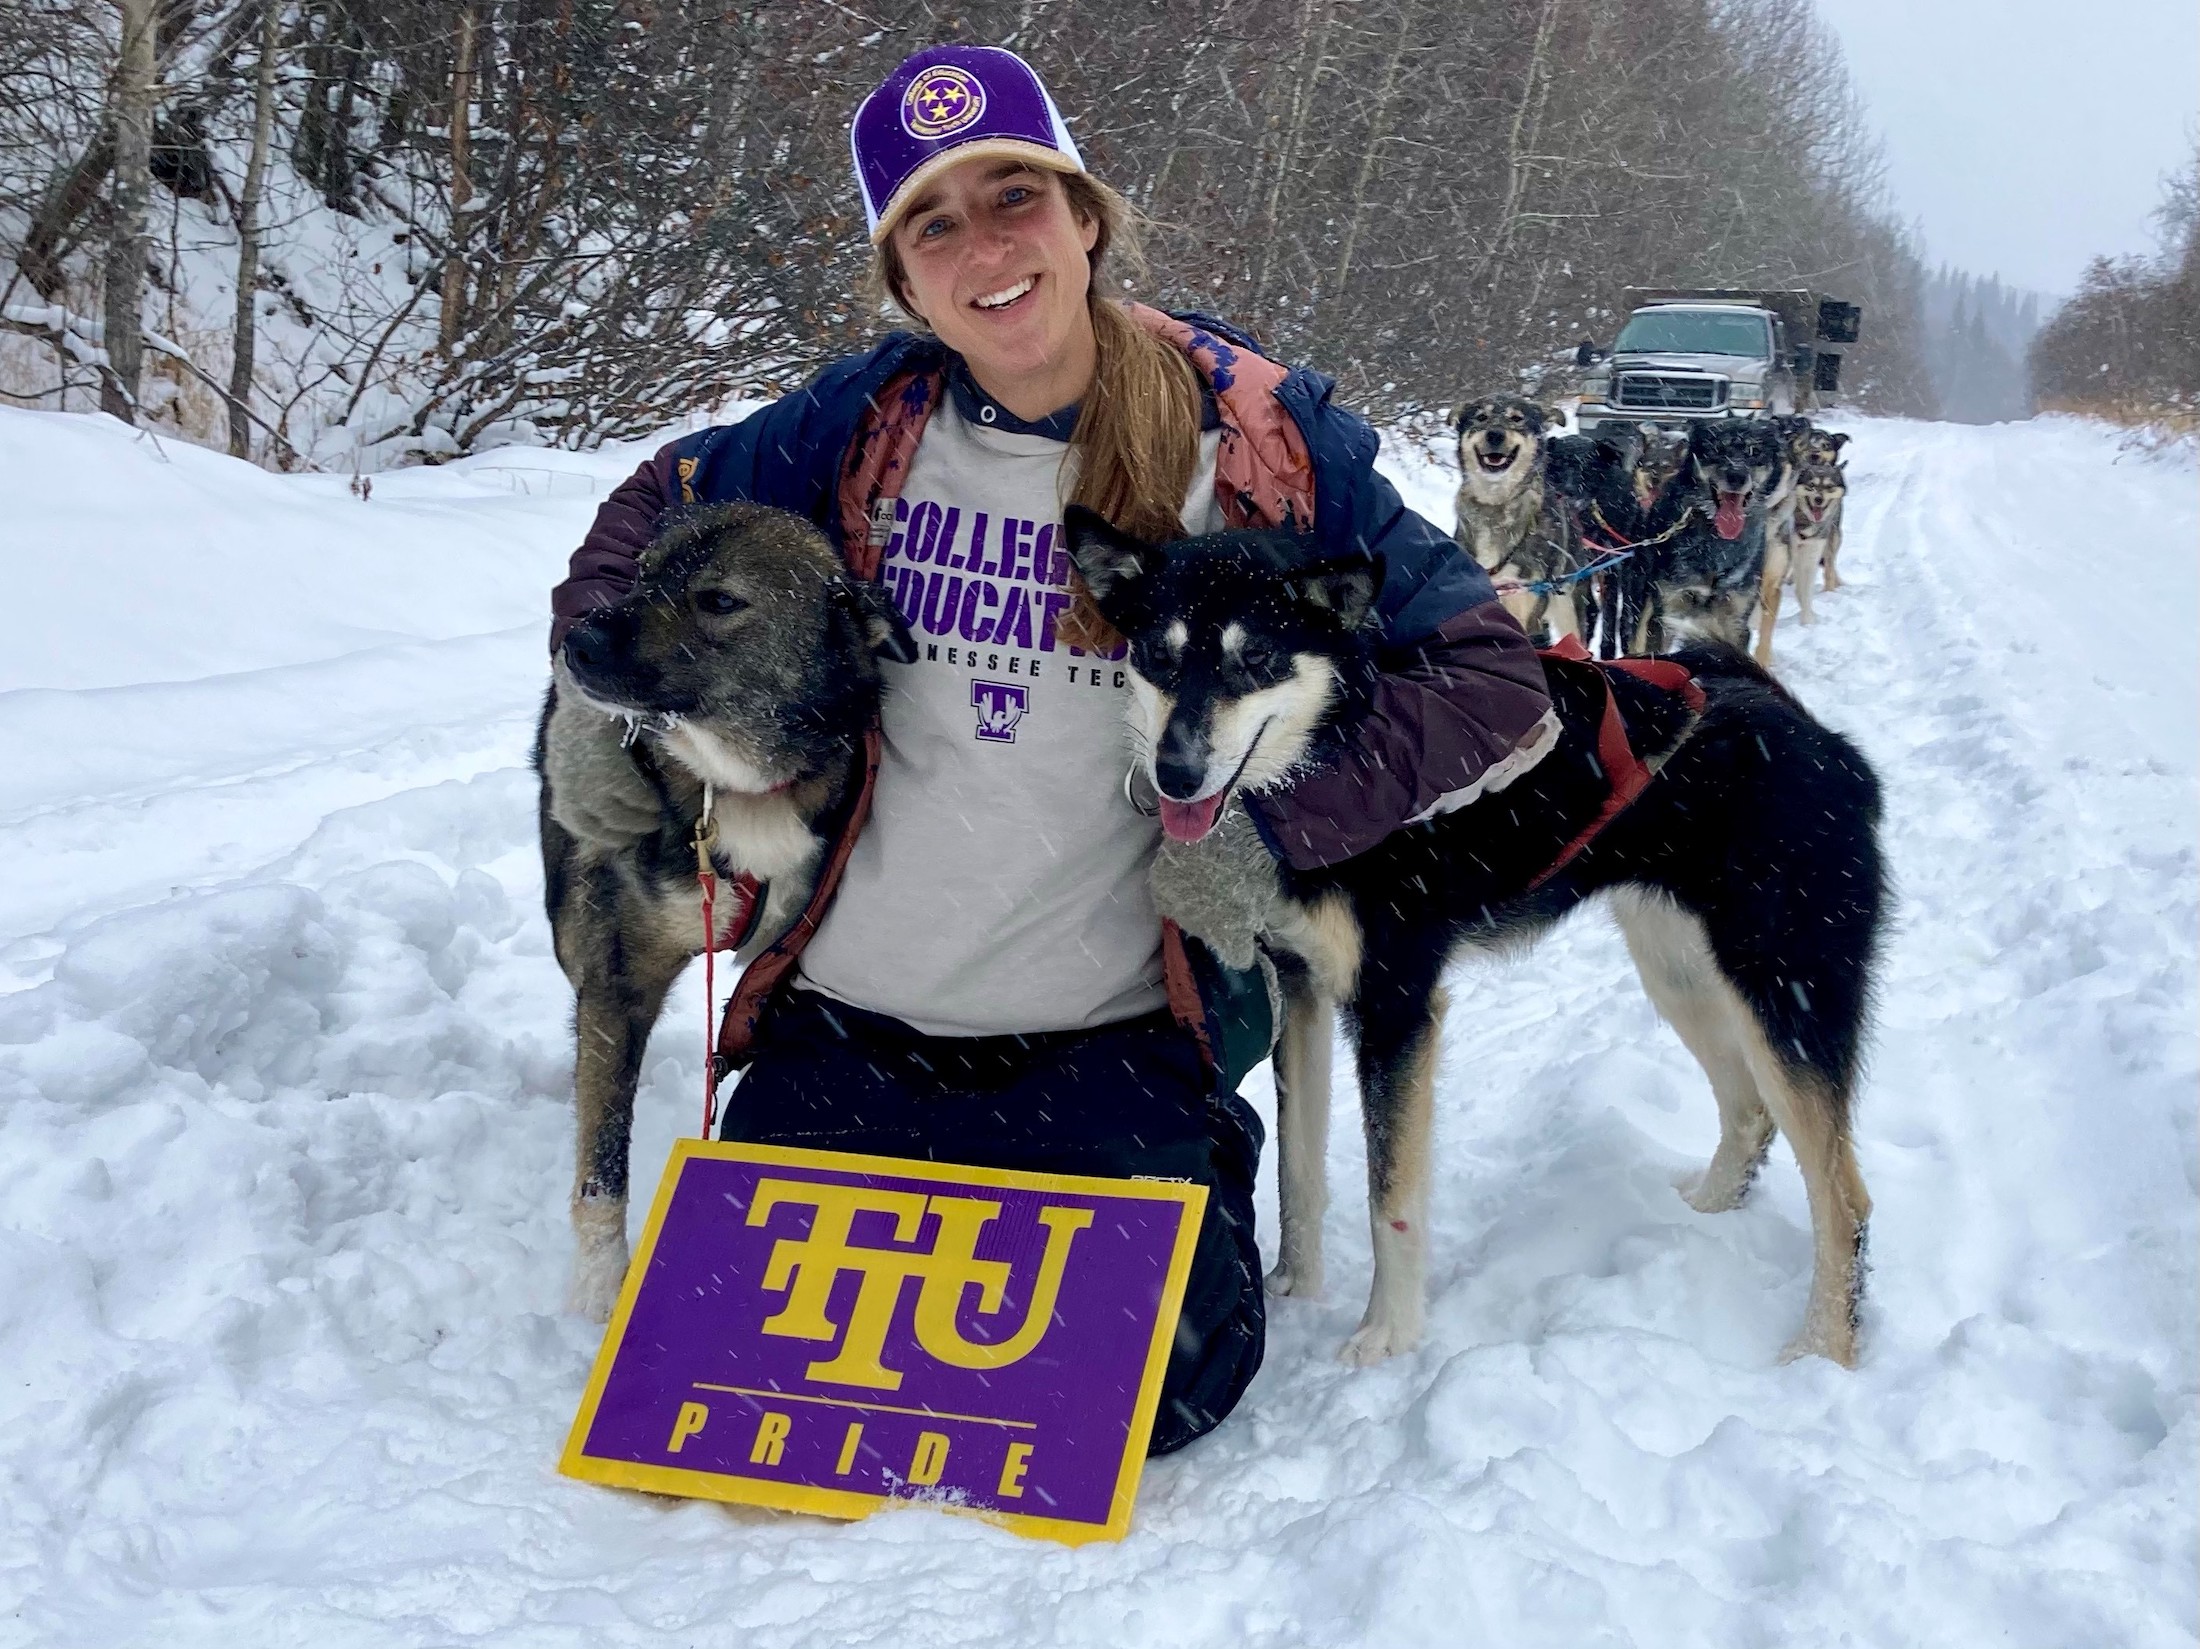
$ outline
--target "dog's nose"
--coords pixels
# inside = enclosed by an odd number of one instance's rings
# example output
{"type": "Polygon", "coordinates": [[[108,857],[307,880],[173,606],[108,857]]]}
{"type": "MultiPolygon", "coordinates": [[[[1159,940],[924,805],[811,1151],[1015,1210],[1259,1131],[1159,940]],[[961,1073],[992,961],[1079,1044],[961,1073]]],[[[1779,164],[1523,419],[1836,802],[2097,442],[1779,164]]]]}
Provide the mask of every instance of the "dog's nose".
{"type": "Polygon", "coordinates": [[[630,604],[623,604],[595,611],[569,633],[565,646],[568,666],[579,674],[605,678],[615,672],[626,672],[632,669],[639,632],[638,620],[630,604]]]}
{"type": "Polygon", "coordinates": [[[581,624],[569,633],[564,646],[569,667],[580,671],[599,670],[610,665],[612,652],[610,639],[600,624],[591,622],[581,624]]]}
{"type": "Polygon", "coordinates": [[[1195,731],[1185,717],[1171,717],[1155,753],[1155,776],[1157,787],[1163,796],[1171,800],[1187,800],[1197,796],[1205,784],[1209,752],[1205,738],[1195,731]]]}

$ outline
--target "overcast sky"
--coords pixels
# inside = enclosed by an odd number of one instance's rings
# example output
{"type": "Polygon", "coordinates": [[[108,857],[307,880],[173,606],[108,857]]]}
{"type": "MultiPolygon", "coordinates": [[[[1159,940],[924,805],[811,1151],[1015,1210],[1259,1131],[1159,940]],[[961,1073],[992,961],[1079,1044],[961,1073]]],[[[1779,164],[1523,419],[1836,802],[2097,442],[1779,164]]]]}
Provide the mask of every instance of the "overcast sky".
{"type": "Polygon", "coordinates": [[[1854,80],[1886,149],[1897,214],[1921,227],[1928,257],[2053,295],[2069,292],[2092,255],[2153,250],[2149,213],[2160,199],[2160,177],[2179,166],[2200,113],[2200,0],[1818,0],[1820,12],[1841,39],[1854,80]]]}

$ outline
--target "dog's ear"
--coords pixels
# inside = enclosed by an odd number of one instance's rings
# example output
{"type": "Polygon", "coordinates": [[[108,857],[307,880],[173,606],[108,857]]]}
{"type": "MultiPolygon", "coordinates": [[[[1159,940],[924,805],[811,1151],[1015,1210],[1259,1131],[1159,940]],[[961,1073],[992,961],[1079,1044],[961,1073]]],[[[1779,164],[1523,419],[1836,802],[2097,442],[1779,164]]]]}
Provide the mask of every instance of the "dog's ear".
{"type": "Polygon", "coordinates": [[[1291,598],[1300,605],[1334,615],[1336,622],[1346,631],[1357,629],[1366,618],[1381,587],[1385,571],[1382,556],[1360,553],[1321,561],[1291,573],[1285,583],[1291,598]]]}
{"type": "Polygon", "coordinates": [[[1095,511],[1072,503],[1065,512],[1064,530],[1072,560],[1096,603],[1105,612],[1124,595],[1127,586],[1160,570],[1164,557],[1162,550],[1118,529],[1095,511]]]}
{"type": "Polygon", "coordinates": [[[1598,433],[1593,439],[1596,449],[1608,461],[1631,469],[1640,463],[1647,449],[1647,443],[1639,426],[1600,426],[1598,433]]]}
{"type": "Polygon", "coordinates": [[[1851,435],[1845,432],[1829,434],[1826,438],[1831,447],[1838,453],[1839,449],[1852,439],[1851,435]]]}
{"type": "Polygon", "coordinates": [[[1563,408],[1555,405],[1538,408],[1545,431],[1563,431],[1566,423],[1566,416],[1563,408]]]}
{"type": "Polygon", "coordinates": [[[834,579],[833,598],[845,607],[855,622],[866,646],[880,657],[900,665],[917,662],[917,647],[888,589],[878,582],[845,576],[834,579]]]}

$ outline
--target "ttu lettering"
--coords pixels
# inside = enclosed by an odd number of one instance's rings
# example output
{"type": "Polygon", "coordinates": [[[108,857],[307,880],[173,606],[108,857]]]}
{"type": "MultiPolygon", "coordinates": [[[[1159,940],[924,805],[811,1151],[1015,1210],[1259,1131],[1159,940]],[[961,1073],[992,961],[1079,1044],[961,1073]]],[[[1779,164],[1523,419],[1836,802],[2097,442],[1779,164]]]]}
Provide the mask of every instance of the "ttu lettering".
{"type": "Polygon", "coordinates": [[[759,1183],[745,1223],[762,1226],[781,1205],[805,1205],[814,1211],[807,1236],[778,1240],[767,1263],[764,1288],[788,1293],[783,1307],[760,1326],[764,1334],[840,1345],[835,1355],[807,1365],[807,1377],[825,1383],[891,1391],[900,1388],[904,1373],[883,1363],[885,1343],[906,1282],[919,1280],[913,1328],[920,1348],[937,1362],[961,1369],[986,1370],[1008,1367],[1035,1350],[1051,1325],[1073,1240],[1094,1218],[1090,1208],[1043,1206],[1038,1217],[1048,1236],[1022,1323],[998,1342],[965,1339],[956,1320],[966,1290],[976,1288],[980,1314],[1000,1313],[1012,1271],[1009,1262],[977,1258],[976,1245],[1002,1205],[986,1199],[766,1178],[759,1183]],[[928,1214],[937,1222],[930,1248],[861,1246],[850,1240],[854,1222],[863,1213],[890,1216],[893,1242],[915,1244],[928,1214]],[[847,1270],[862,1276],[844,1326],[826,1315],[835,1283],[847,1270]]]}

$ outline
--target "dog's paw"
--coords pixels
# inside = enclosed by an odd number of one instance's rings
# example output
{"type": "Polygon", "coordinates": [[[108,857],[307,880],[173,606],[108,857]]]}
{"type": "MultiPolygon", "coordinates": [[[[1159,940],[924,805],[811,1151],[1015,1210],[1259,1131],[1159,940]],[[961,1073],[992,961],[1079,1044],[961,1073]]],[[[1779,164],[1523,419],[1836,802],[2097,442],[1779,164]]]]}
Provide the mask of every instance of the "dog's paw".
{"type": "Polygon", "coordinates": [[[1364,1323],[1347,1341],[1339,1354],[1340,1361],[1351,1367],[1370,1367],[1413,1348],[1421,1338],[1419,1323],[1406,1324],[1385,1318],[1364,1323]]]}
{"type": "Polygon", "coordinates": [[[1274,1296],[1318,1300],[1324,1292],[1323,1269],[1319,1263],[1285,1262],[1277,1265],[1268,1273],[1265,1282],[1267,1292],[1274,1296]]]}
{"type": "Polygon", "coordinates": [[[1859,1348],[1855,1329],[1847,1323],[1838,1323],[1822,1329],[1809,1325],[1784,1347],[1779,1357],[1780,1363],[1787,1364],[1812,1356],[1822,1357],[1852,1371],[1857,1365],[1859,1348]]]}
{"type": "Polygon", "coordinates": [[[1737,1176],[1707,1168],[1678,1176],[1674,1187],[1685,1202],[1698,1212],[1708,1214],[1732,1211],[1742,1204],[1751,1183],[1747,1176],[1737,1176]]]}
{"type": "Polygon", "coordinates": [[[583,1199],[574,1210],[576,1246],[566,1297],[566,1309],[573,1314],[597,1323],[607,1322],[622,1290],[629,1266],[629,1252],[625,1231],[625,1201],[583,1199]]]}
{"type": "Polygon", "coordinates": [[[627,1266],[623,1253],[615,1265],[606,1262],[590,1263],[576,1262],[567,1290],[566,1309],[572,1314],[595,1323],[607,1323],[623,1287],[627,1266]]]}

